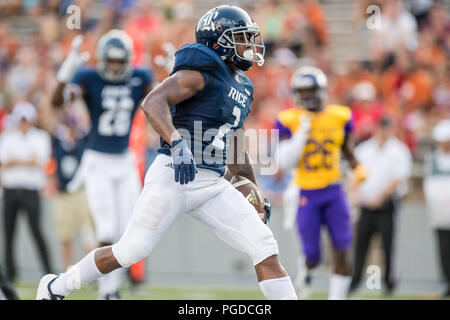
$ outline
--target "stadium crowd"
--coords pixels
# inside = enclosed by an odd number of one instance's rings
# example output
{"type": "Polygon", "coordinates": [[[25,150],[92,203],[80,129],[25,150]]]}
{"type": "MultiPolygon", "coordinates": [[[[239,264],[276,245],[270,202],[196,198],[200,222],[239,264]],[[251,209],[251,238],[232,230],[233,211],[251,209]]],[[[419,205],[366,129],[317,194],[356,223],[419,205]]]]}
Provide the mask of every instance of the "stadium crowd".
{"type": "MultiPolygon", "coordinates": [[[[449,87],[449,71],[448,56],[450,44],[450,20],[442,3],[429,1],[430,5],[415,16],[399,0],[369,1],[360,1],[354,16],[355,33],[361,30],[367,16],[365,9],[369,4],[378,4],[384,14],[381,27],[370,32],[371,58],[364,61],[350,61],[344,65],[334,65],[325,12],[318,0],[263,0],[246,7],[262,29],[265,41],[267,62],[264,68],[254,68],[249,72],[256,86],[251,126],[259,128],[270,128],[277,112],[291,105],[288,82],[293,71],[300,63],[313,63],[324,70],[329,79],[330,101],[351,106],[354,112],[357,140],[361,141],[367,139],[381,114],[388,113],[397,119],[398,132],[413,151],[418,140],[429,137],[430,128],[440,119],[448,115],[449,87]]],[[[150,2],[133,0],[109,1],[10,1],[1,3],[0,44],[0,118],[9,113],[19,100],[30,100],[38,109],[42,128],[51,126],[48,115],[49,105],[49,96],[55,77],[55,71],[63,59],[74,36],[80,32],[85,34],[85,49],[91,52],[91,63],[95,63],[95,46],[97,37],[109,25],[124,28],[133,39],[135,49],[134,64],[152,67],[159,82],[168,75],[164,58],[167,52],[195,40],[191,30],[197,19],[194,1],[160,1],[158,6],[150,2]],[[81,8],[81,30],[71,30],[66,27],[68,17],[67,9],[73,3],[81,8]],[[28,18],[31,29],[25,36],[23,28],[18,28],[17,16],[28,18]],[[100,18],[95,17],[93,8],[99,3],[105,6],[100,18]]],[[[2,120],[2,128],[9,125],[2,120]]]]}
{"type": "MultiPolygon", "coordinates": [[[[431,142],[431,130],[441,119],[450,117],[450,17],[441,1],[429,1],[371,0],[359,1],[352,15],[355,33],[366,31],[367,7],[374,4],[380,6],[382,14],[380,27],[369,31],[370,55],[368,59],[334,63],[331,36],[324,7],[317,0],[263,0],[247,3],[246,9],[262,29],[266,50],[266,63],[263,68],[251,68],[249,75],[255,86],[255,94],[251,112],[245,127],[270,129],[278,112],[293,105],[289,95],[289,83],[292,73],[300,64],[314,64],[326,73],[329,83],[329,100],[334,103],[348,105],[352,108],[357,143],[370,138],[380,117],[387,115],[393,120],[398,137],[407,144],[416,160],[420,161],[424,158],[419,145],[431,142]]],[[[123,28],[133,39],[134,47],[133,64],[151,68],[158,83],[168,76],[172,62],[171,54],[184,44],[195,41],[193,30],[198,17],[197,4],[194,0],[171,1],[105,0],[90,1],[58,0],[0,1],[0,132],[16,124],[11,114],[15,106],[27,101],[37,108],[38,127],[55,135],[64,116],[55,116],[51,104],[51,95],[56,83],[55,75],[67,52],[74,37],[81,32],[84,36],[83,50],[90,52],[89,64],[95,64],[95,50],[98,38],[111,27],[123,28]],[[80,28],[70,29],[67,23],[74,13],[70,9],[71,4],[80,7],[80,28]]],[[[147,149],[152,151],[159,142],[153,131],[149,127],[147,131],[135,134],[136,141],[147,135],[147,149]]],[[[77,107],[70,112],[82,128],[86,124],[86,117],[77,107]]],[[[54,180],[50,179],[44,194],[53,196],[58,191],[54,180]]],[[[56,170],[51,162],[45,167],[49,176],[56,170]]]]}

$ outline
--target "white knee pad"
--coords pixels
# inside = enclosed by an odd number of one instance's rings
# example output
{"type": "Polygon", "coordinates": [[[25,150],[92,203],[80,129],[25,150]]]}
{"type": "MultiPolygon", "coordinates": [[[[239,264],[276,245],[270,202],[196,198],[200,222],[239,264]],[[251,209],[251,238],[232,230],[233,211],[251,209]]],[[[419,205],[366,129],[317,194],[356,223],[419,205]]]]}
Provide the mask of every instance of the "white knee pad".
{"type": "Polygon", "coordinates": [[[163,234],[176,216],[178,212],[170,210],[171,206],[170,199],[159,194],[155,188],[146,186],[140,196],[136,204],[134,212],[130,222],[127,228],[118,243],[112,246],[113,252],[115,257],[121,266],[127,267],[147,257],[160,240],[163,234]]]}
{"type": "Polygon", "coordinates": [[[139,234],[130,235],[130,234],[126,237],[122,237],[121,240],[112,246],[112,250],[115,258],[122,267],[126,268],[139,261],[147,257],[150,253],[154,246],[152,243],[143,241],[139,234]]]}
{"type": "Polygon", "coordinates": [[[256,234],[256,237],[258,245],[256,249],[251,256],[254,265],[256,265],[268,258],[279,253],[278,246],[273,234],[269,228],[265,224],[262,228],[256,228],[259,230],[256,234]]]}

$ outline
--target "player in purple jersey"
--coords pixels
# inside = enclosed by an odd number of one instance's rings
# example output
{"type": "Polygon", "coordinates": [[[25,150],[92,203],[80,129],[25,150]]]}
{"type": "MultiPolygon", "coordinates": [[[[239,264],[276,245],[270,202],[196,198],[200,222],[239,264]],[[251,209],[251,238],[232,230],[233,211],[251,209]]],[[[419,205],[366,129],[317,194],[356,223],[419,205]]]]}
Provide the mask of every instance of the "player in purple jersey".
{"type": "Polygon", "coordinates": [[[309,66],[303,66],[296,71],[291,80],[291,88],[296,107],[281,111],[275,124],[282,140],[279,145],[278,161],[282,170],[294,170],[294,177],[292,185],[299,190],[288,205],[296,212],[297,229],[299,233],[305,261],[299,262],[299,270],[296,283],[299,295],[307,295],[306,290],[311,282],[313,270],[318,266],[321,260],[321,227],[326,226],[329,232],[333,249],[333,274],[330,281],[329,299],[345,299],[351,279],[351,269],[348,257],[352,242],[352,233],[349,209],[343,189],[340,183],[341,175],[341,153],[348,162],[358,180],[364,179],[364,168],[359,164],[354,155],[351,141],[352,115],[350,108],[341,105],[329,104],[327,100],[327,78],[320,69],[309,66]]]}

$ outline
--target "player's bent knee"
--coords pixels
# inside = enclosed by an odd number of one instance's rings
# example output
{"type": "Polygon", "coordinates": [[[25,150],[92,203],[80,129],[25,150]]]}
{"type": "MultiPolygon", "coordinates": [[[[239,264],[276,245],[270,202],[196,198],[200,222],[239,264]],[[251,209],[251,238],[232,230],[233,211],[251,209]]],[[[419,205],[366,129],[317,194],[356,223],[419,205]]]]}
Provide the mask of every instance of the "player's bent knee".
{"type": "Polygon", "coordinates": [[[144,243],[140,241],[124,241],[122,238],[120,241],[112,246],[112,250],[115,257],[117,261],[122,267],[126,268],[139,261],[145,258],[149,255],[151,251],[153,246],[148,243],[144,243]]]}
{"type": "Polygon", "coordinates": [[[259,245],[256,251],[251,255],[253,260],[254,266],[255,266],[261,263],[271,261],[270,258],[278,255],[279,251],[278,250],[278,245],[271,231],[267,228],[269,232],[265,232],[261,234],[259,245]]]}
{"type": "Polygon", "coordinates": [[[254,266],[256,267],[254,268],[263,268],[278,269],[282,269],[282,267],[278,257],[278,254],[274,254],[266,258],[258,264],[254,266]]]}

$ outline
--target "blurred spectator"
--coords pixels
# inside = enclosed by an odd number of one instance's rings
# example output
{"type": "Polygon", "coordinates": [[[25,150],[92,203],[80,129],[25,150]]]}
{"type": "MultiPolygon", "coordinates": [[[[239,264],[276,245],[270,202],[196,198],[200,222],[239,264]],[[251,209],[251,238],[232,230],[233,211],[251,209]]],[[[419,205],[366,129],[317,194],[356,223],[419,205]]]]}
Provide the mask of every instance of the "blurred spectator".
{"type": "Polygon", "coordinates": [[[430,10],[433,4],[433,0],[408,0],[410,9],[415,18],[419,28],[420,28],[425,24],[426,24],[430,10]]]}
{"type": "Polygon", "coordinates": [[[430,10],[427,22],[426,28],[431,29],[437,42],[446,47],[447,51],[450,47],[450,24],[448,8],[448,1],[447,4],[447,8],[444,1],[436,0],[430,10]]]}
{"type": "Polygon", "coordinates": [[[360,282],[370,242],[373,236],[379,232],[382,238],[384,257],[384,273],[385,293],[391,294],[396,284],[392,268],[396,213],[397,213],[401,198],[406,194],[407,180],[411,174],[412,162],[411,156],[407,147],[395,137],[392,122],[389,118],[384,117],[379,120],[374,137],[358,145],[355,149],[355,156],[363,166],[367,168],[369,173],[367,179],[356,189],[356,198],[361,208],[361,212],[357,227],[355,242],[353,277],[349,290],[355,290],[360,282]]]}
{"type": "Polygon", "coordinates": [[[317,48],[321,48],[327,44],[328,38],[327,28],[325,18],[325,12],[317,1],[313,0],[294,0],[291,6],[287,12],[284,21],[283,32],[281,36],[284,42],[295,52],[299,55],[301,55],[305,53],[314,54],[317,48]]]}
{"type": "Polygon", "coordinates": [[[10,27],[8,20],[0,21],[0,73],[7,71],[14,57],[19,46],[18,42],[15,36],[10,27]]]}
{"type": "Polygon", "coordinates": [[[134,66],[145,63],[149,63],[147,55],[155,55],[156,50],[160,49],[158,42],[157,44],[158,37],[148,36],[155,34],[161,34],[164,23],[163,20],[163,15],[153,7],[155,6],[149,2],[139,2],[135,7],[134,14],[130,15],[126,22],[124,24],[124,29],[133,41],[134,53],[132,62],[134,66]]]}
{"type": "Polygon", "coordinates": [[[446,288],[442,297],[450,298],[450,187],[450,119],[440,121],[434,129],[432,137],[435,143],[435,148],[428,154],[425,169],[424,190],[427,202],[430,219],[430,226],[434,229],[437,236],[440,258],[441,269],[445,279],[446,288]]]}
{"type": "Polygon", "coordinates": [[[16,15],[20,13],[22,9],[22,1],[20,0],[10,0],[8,1],[1,1],[0,4],[0,17],[5,17],[12,16],[16,15]]]}
{"type": "Polygon", "coordinates": [[[370,81],[362,81],[353,86],[352,93],[353,103],[351,107],[353,115],[353,120],[355,128],[354,131],[354,136],[356,143],[369,139],[372,135],[378,122],[382,115],[383,111],[383,105],[380,101],[376,100],[376,88],[370,81]]]}
{"type": "Polygon", "coordinates": [[[12,97],[13,102],[17,102],[20,100],[29,100],[31,95],[33,86],[38,79],[39,64],[36,63],[38,57],[35,48],[28,46],[22,46],[17,52],[15,64],[11,67],[6,80],[6,88],[12,97]]]}
{"type": "Polygon", "coordinates": [[[29,103],[23,102],[16,105],[12,115],[17,127],[4,131],[1,136],[0,155],[1,170],[4,192],[3,211],[7,278],[13,280],[16,276],[16,271],[13,247],[13,242],[17,217],[20,209],[26,211],[31,231],[38,249],[45,273],[52,273],[50,263],[49,252],[40,227],[40,200],[39,191],[45,184],[44,166],[50,155],[50,137],[43,131],[34,127],[37,114],[35,108],[29,103]]]}
{"type": "Polygon", "coordinates": [[[405,8],[402,0],[386,0],[382,2],[380,28],[373,29],[372,48],[374,55],[374,59],[386,63],[391,55],[395,53],[399,50],[407,50],[411,51],[416,49],[418,40],[417,27],[417,23],[413,15],[409,12],[405,8]]]}
{"type": "Polygon", "coordinates": [[[269,0],[264,0],[259,7],[259,11],[255,15],[254,19],[257,21],[260,28],[264,35],[264,41],[266,49],[266,53],[269,57],[271,55],[276,44],[278,40],[282,37],[283,29],[283,20],[286,13],[286,5],[282,5],[279,1],[269,0]]]}
{"type": "Polygon", "coordinates": [[[7,93],[5,89],[5,78],[0,71],[0,134],[4,129],[7,116],[7,93]]]}
{"type": "Polygon", "coordinates": [[[404,78],[402,86],[400,88],[400,94],[403,101],[403,107],[406,112],[414,111],[420,108],[427,108],[431,103],[431,98],[433,83],[433,81],[430,75],[424,68],[413,66],[408,71],[404,78]]]}
{"type": "Polygon", "coordinates": [[[450,102],[450,64],[448,64],[446,68],[437,68],[434,73],[435,79],[435,85],[433,86],[432,97],[433,105],[439,110],[441,117],[445,117],[450,116],[450,110],[449,106],[450,102]]]}
{"type": "Polygon", "coordinates": [[[65,270],[74,263],[74,244],[77,235],[79,235],[82,246],[86,254],[92,250],[96,245],[94,229],[87,203],[86,197],[83,188],[73,193],[67,192],[67,185],[77,172],[87,139],[87,131],[83,131],[79,125],[80,121],[73,112],[64,110],[60,115],[60,122],[56,127],[52,140],[53,150],[53,157],[56,162],[56,180],[58,192],[53,201],[53,214],[56,224],[58,236],[62,245],[62,253],[65,270]]]}
{"type": "Polygon", "coordinates": [[[422,31],[419,36],[419,46],[415,53],[415,61],[421,66],[426,67],[430,67],[435,68],[440,66],[445,65],[446,57],[446,53],[441,43],[438,42],[436,35],[431,28],[429,28],[422,31]]]}

